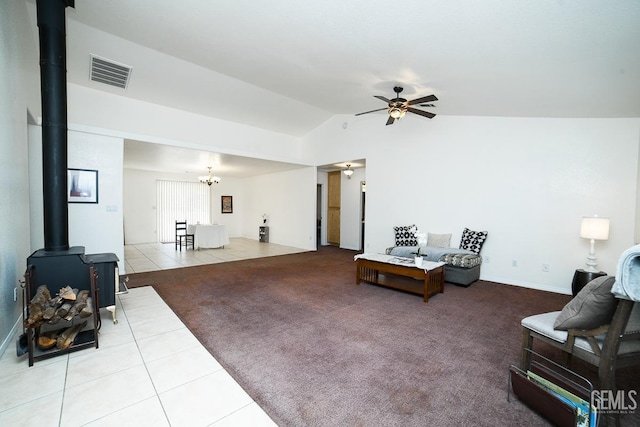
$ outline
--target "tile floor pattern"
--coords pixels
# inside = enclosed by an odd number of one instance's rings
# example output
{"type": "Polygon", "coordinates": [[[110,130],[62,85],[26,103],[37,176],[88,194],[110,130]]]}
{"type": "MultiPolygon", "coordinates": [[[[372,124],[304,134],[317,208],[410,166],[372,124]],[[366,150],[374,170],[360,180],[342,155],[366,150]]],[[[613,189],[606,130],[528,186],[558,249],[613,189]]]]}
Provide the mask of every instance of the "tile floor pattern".
{"type": "Polygon", "coordinates": [[[160,270],[247,259],[303,252],[307,250],[270,243],[261,243],[256,240],[244,238],[230,238],[230,244],[222,248],[209,249],[187,250],[183,247],[181,251],[175,249],[174,243],[155,243],[131,245],[125,245],[124,253],[125,259],[124,271],[119,272],[125,274],[160,270]]]}
{"type": "MultiPolygon", "coordinates": [[[[217,427],[240,426],[275,426],[275,424],[199,342],[151,287],[141,287],[117,296],[117,325],[111,321],[111,313],[101,309],[102,325],[99,335],[99,349],[92,348],[36,362],[33,367],[28,367],[27,354],[16,358],[15,347],[9,346],[0,359],[0,426],[119,426],[213,426],[217,427]]],[[[263,244],[247,239],[231,239],[230,245],[223,249],[176,251],[172,245],[155,244],[127,246],[125,250],[126,271],[130,273],[297,252],[304,250],[269,244],[263,244]]]]}

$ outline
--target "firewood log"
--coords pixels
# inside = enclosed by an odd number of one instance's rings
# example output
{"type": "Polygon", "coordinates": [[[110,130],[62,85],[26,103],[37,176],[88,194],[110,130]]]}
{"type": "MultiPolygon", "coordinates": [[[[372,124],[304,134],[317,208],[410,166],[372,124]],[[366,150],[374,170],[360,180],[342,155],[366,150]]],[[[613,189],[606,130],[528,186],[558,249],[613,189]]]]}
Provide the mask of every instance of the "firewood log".
{"type": "Polygon", "coordinates": [[[59,307],[64,301],[59,295],[56,296],[51,298],[48,303],[49,305],[55,308],[59,307]]]}
{"type": "Polygon", "coordinates": [[[50,320],[54,315],[58,307],[62,304],[63,300],[60,296],[56,296],[56,297],[51,298],[48,302],[43,315],[43,319],[48,320],[50,320]]]}
{"type": "Polygon", "coordinates": [[[59,315],[55,314],[54,315],[47,323],[53,325],[58,323],[61,319],[61,317],[59,315]]]}
{"type": "Polygon", "coordinates": [[[37,289],[36,293],[33,297],[29,304],[29,316],[24,322],[26,328],[34,328],[41,325],[43,317],[47,304],[51,297],[50,293],[46,285],[40,285],[37,289]]]}
{"type": "Polygon", "coordinates": [[[86,305],[79,313],[79,317],[84,318],[88,317],[92,315],[93,315],[93,305],[92,298],[88,297],[86,301],[86,305]]]}
{"type": "Polygon", "coordinates": [[[64,318],[72,307],[72,303],[70,302],[66,302],[63,304],[56,310],[55,315],[60,316],[58,317],[64,318]]]}
{"type": "Polygon", "coordinates": [[[67,349],[72,345],[76,337],[81,330],[87,325],[87,321],[85,321],[80,324],[75,325],[66,329],[58,336],[56,346],[57,344],[57,348],[62,350],[67,349]]]}
{"type": "Polygon", "coordinates": [[[41,305],[32,303],[29,303],[29,317],[25,320],[24,325],[27,328],[37,328],[42,324],[43,320],[44,311],[41,305]]]}
{"type": "Polygon", "coordinates": [[[37,289],[36,293],[32,299],[32,301],[37,300],[47,301],[51,299],[51,295],[47,287],[47,285],[40,285],[37,289]]]}
{"type": "Polygon", "coordinates": [[[66,287],[61,288],[58,294],[62,299],[68,300],[75,301],[78,291],[77,289],[73,289],[68,286],[64,286],[66,287]]]}
{"type": "Polygon", "coordinates": [[[39,336],[37,342],[38,347],[44,350],[47,350],[53,347],[57,344],[57,339],[58,331],[49,331],[39,336]]]}
{"type": "Polygon", "coordinates": [[[56,309],[56,308],[49,305],[48,304],[44,311],[42,316],[44,320],[49,320],[54,316],[56,309]]]}
{"type": "Polygon", "coordinates": [[[78,293],[75,305],[76,311],[77,312],[79,313],[81,311],[86,307],[88,298],[89,298],[89,291],[87,290],[83,290],[78,293]]]}
{"type": "Polygon", "coordinates": [[[64,318],[65,320],[70,321],[77,315],[86,307],[89,291],[84,290],[79,292],[76,299],[75,304],[72,305],[68,311],[68,312],[64,318]]]}

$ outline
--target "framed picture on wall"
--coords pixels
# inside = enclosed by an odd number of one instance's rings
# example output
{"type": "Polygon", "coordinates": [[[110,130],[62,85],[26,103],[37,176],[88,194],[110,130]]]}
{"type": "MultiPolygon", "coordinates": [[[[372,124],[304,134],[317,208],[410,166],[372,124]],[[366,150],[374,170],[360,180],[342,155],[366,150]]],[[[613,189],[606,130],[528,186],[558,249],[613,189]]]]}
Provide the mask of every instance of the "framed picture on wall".
{"type": "Polygon", "coordinates": [[[98,203],[98,170],[76,169],[69,168],[68,171],[67,183],[68,189],[68,203],[98,203]]]}
{"type": "Polygon", "coordinates": [[[226,213],[233,213],[233,205],[232,196],[221,196],[221,213],[225,214],[226,213]]]}

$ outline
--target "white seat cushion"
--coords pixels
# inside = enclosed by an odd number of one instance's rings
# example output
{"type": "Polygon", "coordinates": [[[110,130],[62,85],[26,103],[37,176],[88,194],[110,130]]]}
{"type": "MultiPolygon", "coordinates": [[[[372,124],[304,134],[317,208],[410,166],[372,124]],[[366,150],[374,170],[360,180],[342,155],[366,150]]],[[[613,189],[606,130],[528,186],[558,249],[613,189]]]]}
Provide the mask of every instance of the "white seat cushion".
{"type": "MultiPolygon", "coordinates": [[[[561,312],[555,311],[546,313],[530,316],[521,320],[521,325],[528,329],[562,344],[567,341],[568,331],[556,330],[553,327],[556,319],[561,312]]],[[[627,341],[621,341],[618,354],[623,354],[635,352],[640,352],[640,340],[631,340],[627,341]]],[[[574,345],[593,354],[591,347],[586,339],[581,337],[576,337],[574,345]]],[[[600,348],[603,346],[605,335],[600,335],[595,338],[600,348]]]]}

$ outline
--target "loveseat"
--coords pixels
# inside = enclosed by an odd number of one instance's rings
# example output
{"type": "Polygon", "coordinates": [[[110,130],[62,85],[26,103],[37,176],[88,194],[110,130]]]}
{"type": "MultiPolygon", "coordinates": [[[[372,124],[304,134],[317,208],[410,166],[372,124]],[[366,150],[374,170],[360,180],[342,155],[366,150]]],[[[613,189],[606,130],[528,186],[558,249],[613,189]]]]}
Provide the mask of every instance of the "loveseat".
{"type": "Polygon", "coordinates": [[[484,231],[475,231],[465,228],[462,234],[459,248],[450,248],[451,234],[442,234],[426,233],[426,239],[419,239],[419,233],[415,225],[394,227],[396,246],[385,249],[386,254],[403,257],[414,257],[420,247],[420,253],[426,261],[445,262],[445,281],[466,287],[479,279],[482,258],[479,254],[489,232],[484,231]]]}

